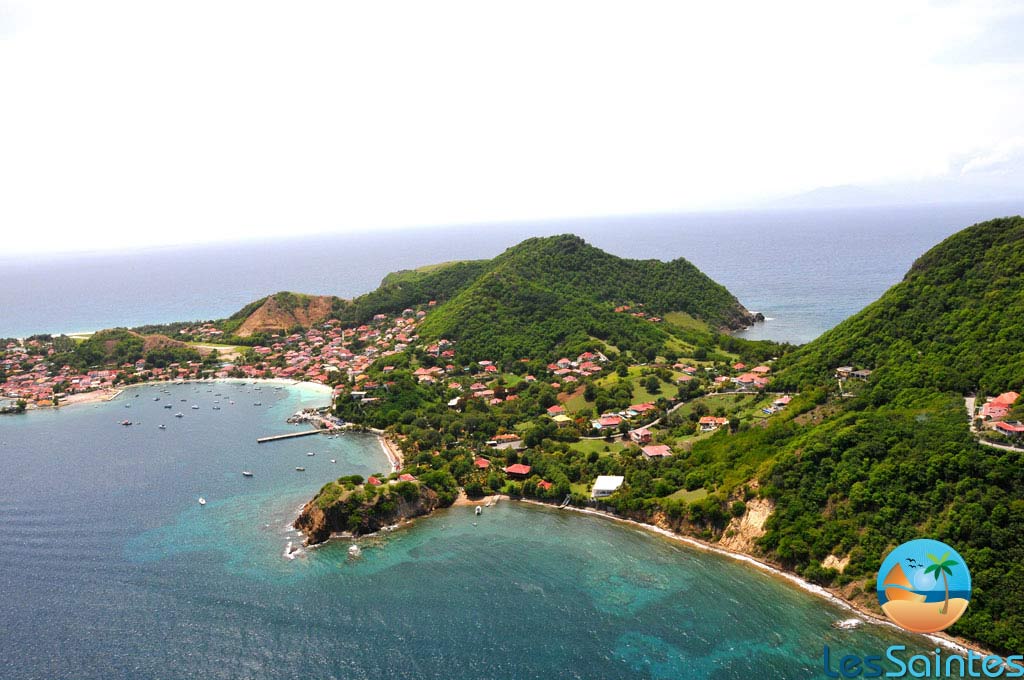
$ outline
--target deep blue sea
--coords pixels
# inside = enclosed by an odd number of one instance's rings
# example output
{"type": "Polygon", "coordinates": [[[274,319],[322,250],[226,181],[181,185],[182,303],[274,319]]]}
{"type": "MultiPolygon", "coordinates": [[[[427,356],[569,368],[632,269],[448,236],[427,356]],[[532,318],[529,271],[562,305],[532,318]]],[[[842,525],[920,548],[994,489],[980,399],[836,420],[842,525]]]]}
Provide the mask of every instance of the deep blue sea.
{"type": "Polygon", "coordinates": [[[612,218],[414,230],[168,249],[104,255],[16,258],[0,256],[0,338],[41,332],[71,332],[172,321],[220,318],[265,295],[283,290],[350,297],[372,290],[389,271],[457,259],[492,257],[528,236],[572,232],[617,255],[639,258],[687,258],[731,291],[751,310],[763,312],[770,320],[747,331],[745,336],[805,343],[863,307],[900,280],[916,257],[954,232],[981,220],[1024,212],[1024,203],[1012,204],[955,205],[802,211],[733,212],[612,218]]]}
{"type": "Polygon", "coordinates": [[[345,542],[333,542],[288,561],[283,554],[298,507],[325,482],[342,474],[380,472],[387,462],[375,438],[348,434],[336,439],[312,437],[259,445],[255,436],[288,431],[286,415],[323,398],[298,391],[232,383],[130,389],[113,402],[0,418],[0,678],[47,680],[221,678],[443,678],[447,680],[554,678],[822,678],[821,649],[828,643],[834,655],[880,653],[892,642],[927,651],[926,641],[873,625],[853,631],[834,630],[829,624],[850,614],[772,575],[626,525],[573,513],[504,501],[475,519],[470,508],[449,509],[378,539],[365,539],[362,559],[348,559],[345,542]]]}

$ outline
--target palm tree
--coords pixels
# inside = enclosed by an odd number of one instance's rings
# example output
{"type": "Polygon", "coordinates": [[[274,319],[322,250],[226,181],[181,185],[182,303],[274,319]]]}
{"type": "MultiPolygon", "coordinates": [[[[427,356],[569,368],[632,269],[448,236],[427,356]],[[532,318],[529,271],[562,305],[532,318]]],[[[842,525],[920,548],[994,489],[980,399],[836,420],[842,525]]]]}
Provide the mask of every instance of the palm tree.
{"type": "Polygon", "coordinates": [[[937,558],[930,553],[926,556],[933,562],[925,570],[925,574],[932,574],[936,579],[940,574],[943,579],[945,590],[945,601],[939,613],[943,615],[947,613],[949,601],[949,589],[948,576],[952,576],[951,566],[959,566],[957,562],[948,559],[950,553],[948,550],[941,558],[937,558]]]}

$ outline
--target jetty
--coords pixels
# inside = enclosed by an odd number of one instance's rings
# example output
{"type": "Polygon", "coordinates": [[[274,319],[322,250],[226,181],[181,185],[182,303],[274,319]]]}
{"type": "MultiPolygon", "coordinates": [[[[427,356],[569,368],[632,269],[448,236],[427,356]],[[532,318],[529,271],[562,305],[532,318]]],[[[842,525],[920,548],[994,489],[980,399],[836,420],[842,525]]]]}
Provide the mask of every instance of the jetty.
{"type": "Polygon", "coordinates": [[[328,430],[314,429],[304,431],[288,433],[257,438],[257,443],[265,443],[269,442],[313,435],[326,432],[328,430]]]}

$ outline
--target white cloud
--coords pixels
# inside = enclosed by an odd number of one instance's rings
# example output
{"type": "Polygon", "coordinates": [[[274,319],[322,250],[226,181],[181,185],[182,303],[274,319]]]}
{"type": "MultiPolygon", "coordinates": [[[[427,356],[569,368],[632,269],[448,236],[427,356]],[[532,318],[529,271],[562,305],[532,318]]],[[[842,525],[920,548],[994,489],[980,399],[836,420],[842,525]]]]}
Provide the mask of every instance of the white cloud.
{"type": "Polygon", "coordinates": [[[993,172],[998,172],[1005,169],[1012,161],[1024,160],[1024,136],[1018,136],[1000,142],[994,146],[971,158],[961,168],[960,175],[967,175],[972,173],[993,172]]]}
{"type": "Polygon", "coordinates": [[[0,219],[9,248],[116,246],[408,225],[673,210],[720,206],[822,186],[926,178],[946,173],[956,158],[1024,133],[1024,99],[1014,65],[940,63],[935,58],[979,39],[1006,10],[988,5],[869,2],[840,8],[829,3],[522,2],[502,5],[478,2],[305,3],[233,2],[40,2],[0,48],[0,219]]]}

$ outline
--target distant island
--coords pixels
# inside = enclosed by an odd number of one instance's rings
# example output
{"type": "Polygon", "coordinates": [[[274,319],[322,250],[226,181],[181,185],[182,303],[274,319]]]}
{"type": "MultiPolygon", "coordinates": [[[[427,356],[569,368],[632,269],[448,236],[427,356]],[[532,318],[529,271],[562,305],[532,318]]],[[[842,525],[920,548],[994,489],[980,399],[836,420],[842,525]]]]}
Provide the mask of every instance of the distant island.
{"type": "Polygon", "coordinates": [[[956,234],[920,257],[903,280],[870,306],[806,346],[743,340],[728,333],[758,321],[734,296],[687,261],[628,260],[609,255],[573,236],[529,239],[491,260],[454,262],[388,275],[378,289],[354,300],[282,292],[254,302],[227,319],[110,330],[79,338],[41,336],[4,342],[0,373],[4,394],[28,408],[62,402],[67,396],[144,381],[222,378],[279,378],[333,386],[332,415],[355,427],[377,430],[402,451],[402,469],[329,481],[304,508],[296,524],[313,544],[340,533],[358,536],[457,502],[485,503],[496,495],[601,510],[753,556],[828,588],[858,606],[878,613],[874,579],[882,557],[899,542],[924,535],[954,544],[971,566],[979,594],[951,632],[1000,652],[1024,648],[1024,614],[1017,605],[1024,522],[1024,409],[1017,394],[1024,381],[1024,220],[1016,217],[981,223],[956,234]]]}

